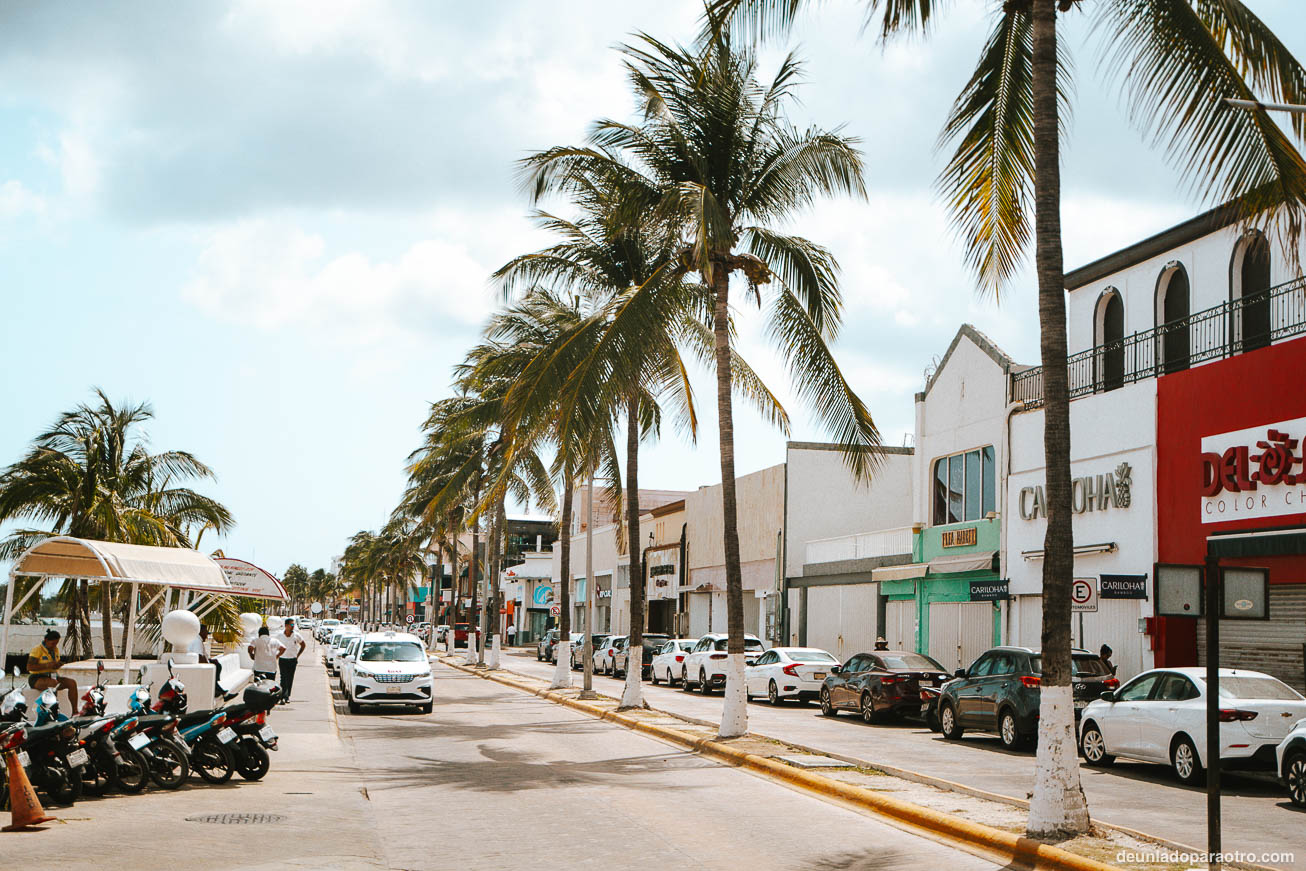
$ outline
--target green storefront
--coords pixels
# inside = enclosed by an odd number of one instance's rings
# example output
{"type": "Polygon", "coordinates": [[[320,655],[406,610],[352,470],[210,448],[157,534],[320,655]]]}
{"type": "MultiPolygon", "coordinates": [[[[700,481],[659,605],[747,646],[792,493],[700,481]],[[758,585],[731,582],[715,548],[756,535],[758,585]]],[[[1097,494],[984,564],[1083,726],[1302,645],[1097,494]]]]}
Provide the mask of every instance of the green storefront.
{"type": "Polygon", "coordinates": [[[1001,642],[1001,600],[1005,598],[1005,584],[1002,580],[997,557],[1000,545],[1000,520],[996,518],[922,528],[913,535],[913,564],[875,570],[885,602],[884,618],[885,636],[891,645],[931,655],[949,669],[964,667],[986,649],[1001,642]]]}

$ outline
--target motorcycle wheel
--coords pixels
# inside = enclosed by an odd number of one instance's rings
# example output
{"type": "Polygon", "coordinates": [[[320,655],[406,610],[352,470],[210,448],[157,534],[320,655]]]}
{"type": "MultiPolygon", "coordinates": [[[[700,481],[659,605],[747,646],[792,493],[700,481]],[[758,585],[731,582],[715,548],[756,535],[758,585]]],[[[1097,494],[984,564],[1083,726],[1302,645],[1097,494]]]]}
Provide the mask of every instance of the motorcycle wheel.
{"type": "Polygon", "coordinates": [[[83,794],[98,797],[105,795],[113,785],[112,777],[113,763],[112,757],[105,758],[105,754],[97,749],[89,754],[90,761],[79,769],[83,794]]]}
{"type": "Polygon", "coordinates": [[[201,738],[191,750],[191,762],[192,770],[198,773],[202,779],[209,783],[220,784],[228,782],[235,772],[235,761],[231,749],[214,738],[201,738]]]}
{"type": "Polygon", "coordinates": [[[270,757],[267,751],[257,739],[250,736],[242,736],[238,742],[239,746],[236,751],[236,770],[244,780],[255,781],[259,780],[268,773],[270,766],[270,757]]]}
{"type": "Polygon", "coordinates": [[[190,764],[186,753],[176,742],[166,739],[159,739],[146,746],[139,754],[143,758],[150,781],[160,788],[174,790],[179,788],[188,778],[190,771],[190,764]]]}
{"type": "Polygon", "coordinates": [[[111,771],[111,782],[114,788],[126,794],[140,793],[150,781],[149,764],[141,753],[124,744],[119,750],[119,756],[111,771]]]}
{"type": "Polygon", "coordinates": [[[55,760],[46,764],[42,770],[40,780],[42,788],[53,804],[73,805],[80,796],[82,791],[82,779],[61,760],[55,760]]]}

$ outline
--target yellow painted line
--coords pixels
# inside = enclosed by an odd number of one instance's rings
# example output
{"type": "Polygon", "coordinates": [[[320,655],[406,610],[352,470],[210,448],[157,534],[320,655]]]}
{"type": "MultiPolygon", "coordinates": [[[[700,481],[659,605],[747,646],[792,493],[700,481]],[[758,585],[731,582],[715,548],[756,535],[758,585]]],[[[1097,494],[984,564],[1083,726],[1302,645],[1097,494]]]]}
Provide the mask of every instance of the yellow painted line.
{"type": "Polygon", "coordinates": [[[541,690],[512,679],[441,659],[443,663],[454,668],[661,739],[735,766],[756,772],[809,792],[891,819],[900,824],[951,840],[1021,866],[1050,871],[1120,871],[1117,867],[1021,836],[907,802],[733,748],[711,738],[702,738],[671,728],[642,721],[617,712],[563,696],[551,690],[541,690]]]}

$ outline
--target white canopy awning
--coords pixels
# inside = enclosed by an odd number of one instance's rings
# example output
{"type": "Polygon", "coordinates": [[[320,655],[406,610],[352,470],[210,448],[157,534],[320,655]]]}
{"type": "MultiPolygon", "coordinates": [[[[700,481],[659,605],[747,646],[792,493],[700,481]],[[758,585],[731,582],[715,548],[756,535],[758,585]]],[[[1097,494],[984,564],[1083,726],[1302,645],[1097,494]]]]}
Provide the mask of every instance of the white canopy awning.
{"type": "Polygon", "coordinates": [[[940,574],[987,570],[991,569],[996,551],[979,551],[966,554],[951,555],[936,557],[930,560],[928,564],[930,575],[940,574]]]}
{"type": "Polygon", "coordinates": [[[69,578],[154,585],[216,593],[233,593],[221,568],[213,559],[195,550],[116,543],[59,536],[45,539],[26,551],[15,563],[9,574],[14,577],[69,578]]]}
{"type": "Polygon", "coordinates": [[[874,568],[872,572],[872,580],[877,581],[888,581],[914,579],[925,577],[929,564],[921,563],[886,567],[874,568]]]}

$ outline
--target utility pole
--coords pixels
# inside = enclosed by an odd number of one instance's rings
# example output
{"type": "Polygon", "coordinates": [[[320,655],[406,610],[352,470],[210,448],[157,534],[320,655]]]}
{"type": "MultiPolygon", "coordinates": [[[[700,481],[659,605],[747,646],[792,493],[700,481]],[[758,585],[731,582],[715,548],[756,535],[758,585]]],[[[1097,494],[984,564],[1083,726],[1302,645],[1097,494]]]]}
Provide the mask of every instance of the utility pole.
{"type": "Polygon", "coordinates": [[[594,473],[591,465],[586,496],[586,590],[584,635],[582,648],[583,656],[583,686],[579,699],[592,699],[597,697],[592,688],[593,668],[593,639],[594,601],[596,594],[593,566],[593,536],[594,518],[593,499],[594,473]]]}

